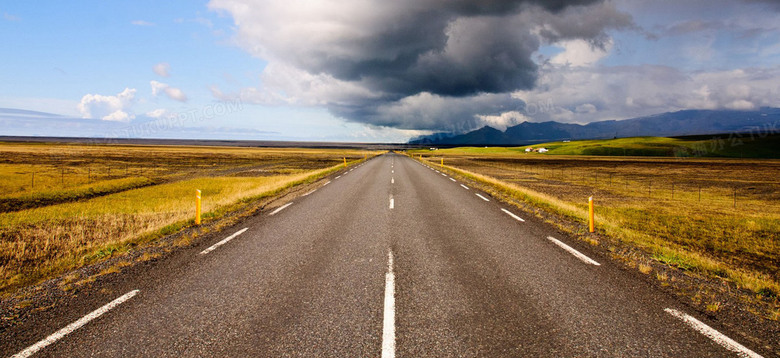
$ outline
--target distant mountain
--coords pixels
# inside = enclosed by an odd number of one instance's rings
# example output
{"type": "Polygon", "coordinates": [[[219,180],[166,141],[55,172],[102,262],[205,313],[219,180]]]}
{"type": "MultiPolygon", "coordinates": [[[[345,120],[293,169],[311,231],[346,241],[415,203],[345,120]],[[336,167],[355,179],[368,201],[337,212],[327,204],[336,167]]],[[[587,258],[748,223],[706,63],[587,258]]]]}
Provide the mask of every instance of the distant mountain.
{"type": "Polygon", "coordinates": [[[686,110],[630,119],[593,122],[585,125],[561,123],[552,121],[538,123],[524,122],[508,128],[503,132],[487,126],[461,135],[449,136],[440,133],[411,140],[409,144],[436,145],[520,145],[563,140],[602,139],[621,137],[655,136],[662,137],[717,134],[732,132],[740,132],[777,130],[780,123],[780,108],[762,108],[756,111],[712,110],[686,110]]]}

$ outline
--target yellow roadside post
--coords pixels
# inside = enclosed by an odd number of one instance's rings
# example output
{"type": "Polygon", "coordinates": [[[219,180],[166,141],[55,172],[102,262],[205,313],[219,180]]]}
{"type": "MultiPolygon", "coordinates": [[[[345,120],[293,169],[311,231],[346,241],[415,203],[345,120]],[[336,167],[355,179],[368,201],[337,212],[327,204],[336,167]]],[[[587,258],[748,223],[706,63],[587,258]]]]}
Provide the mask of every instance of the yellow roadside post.
{"type": "Polygon", "coordinates": [[[347,162],[345,157],[343,158],[344,162],[344,167],[347,167],[347,162]]]}
{"type": "Polygon", "coordinates": [[[443,167],[443,156],[441,159],[441,167],[443,167]]]}
{"type": "Polygon", "coordinates": [[[593,198],[594,197],[590,196],[588,201],[589,207],[589,232],[591,232],[591,233],[595,231],[594,226],[595,226],[594,219],[594,207],[593,198]]]}
{"type": "Polygon", "coordinates": [[[195,224],[197,225],[201,225],[201,190],[197,189],[196,190],[196,211],[195,224]]]}

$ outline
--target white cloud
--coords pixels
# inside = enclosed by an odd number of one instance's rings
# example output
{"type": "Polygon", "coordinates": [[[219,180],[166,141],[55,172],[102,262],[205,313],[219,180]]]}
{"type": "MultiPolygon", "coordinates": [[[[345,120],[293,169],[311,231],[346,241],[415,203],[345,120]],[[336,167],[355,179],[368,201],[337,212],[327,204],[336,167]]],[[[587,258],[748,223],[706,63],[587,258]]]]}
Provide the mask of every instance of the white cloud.
{"type": "Polygon", "coordinates": [[[585,40],[577,39],[562,42],[556,45],[564,48],[564,51],[552,57],[549,62],[557,65],[588,66],[597,62],[609,54],[613,44],[611,39],[604,42],[603,47],[595,46],[585,40]]]}
{"type": "Polygon", "coordinates": [[[8,21],[12,21],[14,22],[22,20],[17,16],[4,12],[3,14],[3,18],[8,21]]]}
{"type": "Polygon", "coordinates": [[[158,75],[164,77],[169,77],[170,75],[170,66],[168,63],[162,62],[164,63],[159,63],[153,66],[153,71],[158,75]]]}
{"type": "Polygon", "coordinates": [[[519,91],[514,94],[530,104],[541,103],[550,104],[534,106],[534,113],[524,113],[535,121],[555,120],[565,122],[586,123],[599,120],[622,119],[686,109],[725,109],[748,110],[766,106],[773,107],[780,106],[780,66],[769,68],[754,68],[730,71],[686,72],[669,67],[644,65],[640,66],[608,67],[559,67],[543,69],[537,88],[529,91],[519,91]]]}
{"type": "Polygon", "coordinates": [[[136,89],[125,88],[125,90],[114,96],[107,96],[96,94],[88,94],[83,97],[78,105],[78,109],[83,118],[98,118],[109,121],[128,121],[136,117],[128,110],[134,102],[136,89]]]}
{"type": "Polygon", "coordinates": [[[135,20],[131,21],[131,24],[138,26],[152,26],[156,25],[154,23],[143,20],[135,20]]]}
{"type": "Polygon", "coordinates": [[[152,90],[152,95],[156,96],[161,93],[163,93],[169,98],[181,102],[186,102],[188,99],[186,95],[183,91],[177,88],[170,86],[167,84],[152,80],[150,83],[152,90]]]}
{"type": "Polygon", "coordinates": [[[157,109],[147,112],[145,115],[152,118],[162,118],[166,117],[170,115],[170,113],[165,109],[159,108],[161,109],[157,109]]]}
{"type": "Polygon", "coordinates": [[[496,115],[477,115],[477,118],[481,119],[484,124],[493,128],[504,131],[507,128],[518,124],[525,121],[531,120],[523,114],[518,111],[509,111],[496,115]]]}

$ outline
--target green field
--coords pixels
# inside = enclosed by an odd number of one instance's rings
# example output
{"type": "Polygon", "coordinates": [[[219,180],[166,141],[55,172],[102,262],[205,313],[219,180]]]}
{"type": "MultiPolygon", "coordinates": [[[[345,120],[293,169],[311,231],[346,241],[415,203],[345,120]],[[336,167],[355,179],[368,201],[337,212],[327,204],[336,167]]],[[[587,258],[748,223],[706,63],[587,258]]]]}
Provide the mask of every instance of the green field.
{"type": "Polygon", "coordinates": [[[519,147],[466,147],[442,149],[443,153],[456,154],[491,154],[502,155],[525,154],[525,148],[545,148],[549,150],[545,155],[583,155],[606,156],[644,156],[667,157],[714,157],[737,158],[780,158],[780,135],[770,135],[763,137],[733,134],[729,135],[697,136],[672,138],[658,137],[639,137],[598,140],[582,140],[566,142],[552,142],[519,147]]]}

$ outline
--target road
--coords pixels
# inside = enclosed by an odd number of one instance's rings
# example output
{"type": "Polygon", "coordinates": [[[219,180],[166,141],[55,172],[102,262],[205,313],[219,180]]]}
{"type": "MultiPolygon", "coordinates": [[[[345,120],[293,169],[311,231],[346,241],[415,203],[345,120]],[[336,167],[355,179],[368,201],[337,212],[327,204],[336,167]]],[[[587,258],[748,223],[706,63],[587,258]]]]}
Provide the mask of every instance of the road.
{"type": "Polygon", "coordinates": [[[311,193],[224,231],[223,236],[188,252],[186,258],[124,284],[115,301],[78,308],[57,319],[45,320],[12,342],[2,341],[2,353],[51,357],[132,356],[178,357],[183,356],[428,357],[511,357],[608,356],[698,357],[759,356],[728,337],[728,332],[711,323],[688,316],[679,302],[626,272],[608,258],[531,217],[455,179],[404,156],[389,153],[331,177],[311,193]]]}

